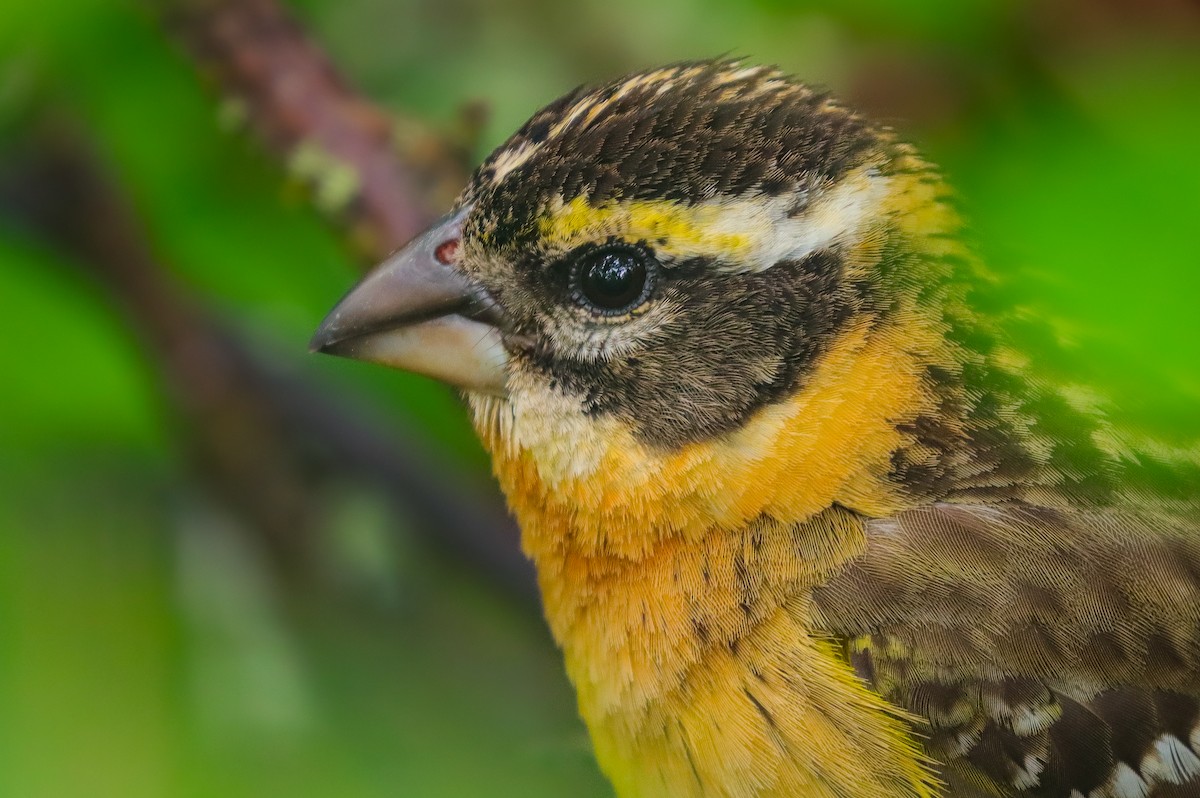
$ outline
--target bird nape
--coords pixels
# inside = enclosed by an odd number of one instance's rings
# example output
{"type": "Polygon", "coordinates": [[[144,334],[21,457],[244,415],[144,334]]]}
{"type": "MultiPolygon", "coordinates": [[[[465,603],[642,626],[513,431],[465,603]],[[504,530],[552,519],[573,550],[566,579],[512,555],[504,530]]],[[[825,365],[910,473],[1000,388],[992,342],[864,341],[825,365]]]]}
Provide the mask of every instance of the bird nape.
{"type": "Polygon", "coordinates": [[[1071,392],[1041,378],[1005,335],[1005,317],[978,309],[993,280],[967,247],[948,190],[937,171],[891,132],[772,68],[719,60],[670,66],[573,92],[542,109],[479,167],[449,216],[373,272],[335,308],[314,338],[313,348],[433,375],[461,387],[538,572],[547,620],[561,648],[600,764],[621,796],[693,796],[1181,798],[1200,795],[1200,455],[1123,434],[1071,392]]]}

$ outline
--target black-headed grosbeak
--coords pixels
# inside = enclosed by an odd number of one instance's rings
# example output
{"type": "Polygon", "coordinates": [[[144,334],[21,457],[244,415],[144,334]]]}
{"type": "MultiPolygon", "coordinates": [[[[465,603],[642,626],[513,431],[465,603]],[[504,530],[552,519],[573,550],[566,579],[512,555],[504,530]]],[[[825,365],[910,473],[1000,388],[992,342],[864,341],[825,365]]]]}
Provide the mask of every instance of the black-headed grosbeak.
{"type": "Polygon", "coordinates": [[[942,177],[910,147],[832,99],[771,69],[722,61],[670,66],[568,94],[539,112],[480,166],[449,216],[367,277],[331,314],[314,338],[314,348],[429,374],[461,386],[538,571],[546,616],[560,646],[601,766],[622,796],[885,798],[891,796],[1145,798],[1200,796],[1200,457],[1128,443],[1070,392],[1035,378],[996,320],[972,304],[989,279],[966,246],[942,177]]]}

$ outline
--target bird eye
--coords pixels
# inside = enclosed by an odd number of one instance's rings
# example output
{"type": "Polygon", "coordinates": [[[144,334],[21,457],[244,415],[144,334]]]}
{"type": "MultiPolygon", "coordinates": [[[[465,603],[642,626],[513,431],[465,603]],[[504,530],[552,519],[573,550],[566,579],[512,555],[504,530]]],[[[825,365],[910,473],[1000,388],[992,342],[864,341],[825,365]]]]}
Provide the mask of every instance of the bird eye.
{"type": "Polygon", "coordinates": [[[627,245],[608,245],[582,252],[573,262],[571,272],[571,287],[573,299],[591,311],[608,316],[621,315],[632,311],[648,299],[652,286],[655,265],[651,256],[641,248],[627,245]]]}

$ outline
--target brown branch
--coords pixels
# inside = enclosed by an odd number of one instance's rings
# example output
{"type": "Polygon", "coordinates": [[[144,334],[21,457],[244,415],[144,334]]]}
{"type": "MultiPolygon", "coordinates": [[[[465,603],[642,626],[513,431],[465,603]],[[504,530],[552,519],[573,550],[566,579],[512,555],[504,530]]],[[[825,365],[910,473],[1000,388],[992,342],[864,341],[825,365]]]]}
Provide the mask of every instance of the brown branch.
{"type": "Polygon", "coordinates": [[[516,530],[494,490],[469,480],[431,454],[429,445],[361,406],[331,395],[253,355],[178,287],[155,257],[129,204],[72,129],[59,122],[34,131],[22,147],[12,149],[0,163],[0,211],[59,244],[107,290],[138,337],[162,383],[187,451],[207,485],[256,530],[283,574],[302,580],[319,573],[313,536],[323,481],[348,476],[379,487],[398,502],[425,540],[473,566],[508,592],[535,603],[533,571],[516,546],[516,530]]]}
{"type": "Polygon", "coordinates": [[[127,203],[67,125],[59,118],[34,125],[31,137],[5,159],[2,185],[3,209],[61,246],[97,279],[117,303],[152,361],[194,464],[219,496],[259,531],[268,551],[286,573],[301,573],[309,559],[311,513],[302,479],[270,408],[245,384],[239,363],[199,307],[173,283],[155,260],[127,203]]]}
{"type": "Polygon", "coordinates": [[[216,79],[220,91],[270,149],[294,173],[312,183],[316,202],[346,224],[355,247],[375,260],[408,241],[444,210],[466,180],[466,148],[435,134],[414,121],[396,118],[364,99],[344,79],[291,15],[275,0],[178,0],[163,3],[167,27],[180,39],[202,69],[216,79]]]}
{"type": "MultiPolygon", "coordinates": [[[[166,24],[271,151],[293,171],[312,182],[316,201],[347,227],[353,245],[374,260],[403,244],[448,206],[467,178],[471,134],[478,131],[483,111],[478,105],[464,109],[464,139],[459,143],[432,132],[417,122],[383,112],[356,92],[286,10],[276,0],[160,0],[166,24]]],[[[321,433],[324,445],[363,477],[381,481],[403,498],[407,509],[425,516],[436,540],[480,567],[518,595],[536,599],[531,569],[516,547],[516,532],[493,485],[473,496],[463,475],[430,466],[434,458],[395,436],[380,436],[381,422],[363,424],[361,414],[340,413],[333,404],[277,375],[270,382],[275,403],[301,426],[321,433]]]]}

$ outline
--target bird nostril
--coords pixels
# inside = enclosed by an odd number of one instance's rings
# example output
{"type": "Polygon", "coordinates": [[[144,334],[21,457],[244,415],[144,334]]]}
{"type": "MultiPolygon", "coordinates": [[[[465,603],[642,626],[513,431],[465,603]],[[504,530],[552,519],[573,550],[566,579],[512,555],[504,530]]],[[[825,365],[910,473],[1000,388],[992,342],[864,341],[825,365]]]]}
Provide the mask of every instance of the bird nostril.
{"type": "Polygon", "coordinates": [[[459,239],[455,238],[446,241],[438,245],[434,251],[434,255],[437,261],[444,265],[451,265],[455,259],[457,255],[459,247],[459,239]]]}

